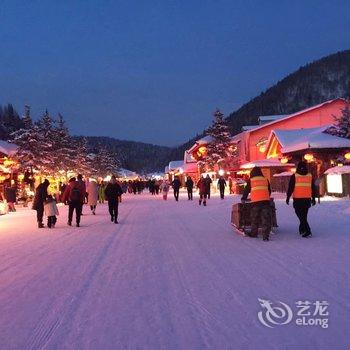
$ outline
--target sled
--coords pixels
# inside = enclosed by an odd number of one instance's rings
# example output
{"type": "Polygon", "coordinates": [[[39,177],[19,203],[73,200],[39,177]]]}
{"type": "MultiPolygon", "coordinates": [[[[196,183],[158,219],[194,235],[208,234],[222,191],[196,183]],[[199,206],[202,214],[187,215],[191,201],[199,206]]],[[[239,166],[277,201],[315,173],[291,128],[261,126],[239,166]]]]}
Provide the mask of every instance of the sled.
{"type": "MultiPolygon", "coordinates": [[[[251,229],[250,211],[252,203],[249,201],[245,201],[247,202],[233,204],[231,214],[231,223],[233,227],[239,235],[240,234],[246,236],[249,231],[250,233],[251,229]]],[[[278,227],[276,213],[276,209],[275,204],[273,198],[270,199],[271,215],[271,229],[272,227],[271,233],[274,233],[274,229],[278,227]]],[[[259,226],[259,233],[261,229],[259,226]]]]}

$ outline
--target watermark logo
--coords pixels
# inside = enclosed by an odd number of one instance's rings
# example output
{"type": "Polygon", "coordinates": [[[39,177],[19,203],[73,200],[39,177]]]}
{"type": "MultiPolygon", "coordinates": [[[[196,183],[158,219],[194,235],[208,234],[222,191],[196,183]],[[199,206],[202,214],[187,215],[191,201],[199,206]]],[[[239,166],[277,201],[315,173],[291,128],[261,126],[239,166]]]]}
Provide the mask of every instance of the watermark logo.
{"type": "Polygon", "coordinates": [[[261,323],[265,326],[271,328],[277,325],[285,325],[291,322],[293,317],[293,313],[290,307],[286,304],[280,301],[279,300],[278,305],[274,305],[271,301],[262,299],[258,299],[263,310],[258,312],[258,318],[261,323]]]}
{"type": "Polygon", "coordinates": [[[261,324],[269,328],[273,328],[276,326],[287,325],[293,321],[298,326],[318,326],[325,329],[328,328],[329,322],[329,313],[328,308],[330,304],[326,301],[317,300],[313,302],[308,300],[303,301],[301,300],[296,302],[294,312],[289,305],[281,301],[275,302],[258,298],[262,310],[258,312],[258,318],[261,324]]]}

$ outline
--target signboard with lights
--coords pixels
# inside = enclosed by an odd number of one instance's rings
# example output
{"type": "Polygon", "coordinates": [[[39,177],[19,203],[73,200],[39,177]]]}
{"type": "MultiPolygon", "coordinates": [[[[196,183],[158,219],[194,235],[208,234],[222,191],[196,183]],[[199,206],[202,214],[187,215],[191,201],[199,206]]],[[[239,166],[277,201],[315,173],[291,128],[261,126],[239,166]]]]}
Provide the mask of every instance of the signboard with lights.
{"type": "Polygon", "coordinates": [[[342,175],[338,174],[331,174],[327,175],[327,189],[328,193],[341,194],[343,193],[343,186],[342,179],[342,175]]]}

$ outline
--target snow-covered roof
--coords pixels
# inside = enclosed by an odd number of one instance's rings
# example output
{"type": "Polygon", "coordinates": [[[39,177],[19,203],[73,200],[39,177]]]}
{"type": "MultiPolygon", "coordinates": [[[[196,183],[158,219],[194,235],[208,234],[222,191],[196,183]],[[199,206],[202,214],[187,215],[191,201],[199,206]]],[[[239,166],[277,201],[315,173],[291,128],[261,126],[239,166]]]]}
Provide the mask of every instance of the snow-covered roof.
{"type": "Polygon", "coordinates": [[[12,143],[10,143],[4,140],[0,140],[0,153],[2,153],[8,156],[14,155],[16,152],[18,148],[18,146],[12,143]]]}
{"type": "Polygon", "coordinates": [[[290,171],[286,171],[281,173],[275,174],[274,173],[273,177],[285,177],[292,176],[294,173],[290,171]]]}
{"type": "Polygon", "coordinates": [[[325,133],[325,130],[330,126],[328,125],[316,128],[299,129],[285,130],[273,130],[271,134],[275,135],[281,145],[281,153],[288,153],[302,150],[313,149],[346,148],[350,148],[350,140],[325,133]]]}
{"type": "Polygon", "coordinates": [[[154,172],[146,174],[146,178],[162,178],[164,177],[164,173],[158,172],[154,172]]]}
{"type": "Polygon", "coordinates": [[[187,151],[188,153],[192,153],[194,150],[195,149],[199,146],[205,145],[211,142],[214,139],[209,135],[208,135],[196,141],[195,142],[187,151]]]}
{"type": "Polygon", "coordinates": [[[200,145],[207,144],[213,141],[213,137],[209,135],[206,136],[196,141],[197,144],[200,145]]]}
{"type": "Polygon", "coordinates": [[[246,126],[242,126],[241,130],[244,131],[251,130],[256,128],[260,126],[258,125],[244,125],[246,126]]]}
{"type": "Polygon", "coordinates": [[[259,123],[266,123],[268,122],[278,120],[286,117],[289,115],[283,114],[279,115],[275,115],[259,116],[258,119],[259,123]]]}
{"type": "Polygon", "coordinates": [[[180,160],[176,161],[171,161],[169,164],[169,170],[176,170],[183,167],[184,163],[183,160],[180,160]]]}
{"type": "Polygon", "coordinates": [[[337,166],[327,169],[324,174],[328,174],[326,175],[333,174],[346,174],[350,173],[350,166],[344,165],[346,166],[337,166]]]}
{"type": "Polygon", "coordinates": [[[265,159],[263,160],[259,160],[251,162],[246,163],[241,165],[240,168],[241,169],[251,169],[257,166],[258,167],[293,167],[296,165],[292,163],[283,164],[277,159],[265,159]]]}
{"type": "Polygon", "coordinates": [[[133,178],[138,177],[138,174],[137,173],[124,168],[119,168],[118,170],[118,174],[120,177],[129,178],[133,178]]]}

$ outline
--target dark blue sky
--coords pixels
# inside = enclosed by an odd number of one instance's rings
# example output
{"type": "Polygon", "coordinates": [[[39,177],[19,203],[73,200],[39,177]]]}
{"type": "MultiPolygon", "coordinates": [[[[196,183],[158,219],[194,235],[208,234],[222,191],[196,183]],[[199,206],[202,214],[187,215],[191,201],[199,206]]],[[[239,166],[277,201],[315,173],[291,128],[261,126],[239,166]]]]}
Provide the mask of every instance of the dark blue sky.
{"type": "Polygon", "coordinates": [[[39,115],[47,107],[53,116],[59,111],[64,115],[72,132],[76,134],[102,135],[167,145],[180,144],[204,129],[211,120],[211,112],[219,106],[226,115],[301,65],[339,50],[348,49],[350,45],[349,26],[350,20],[349,1],[291,1],[183,0],[107,1],[20,1],[8,0],[1,2],[0,13],[1,72],[0,87],[0,104],[12,102],[21,113],[25,104],[31,105],[33,115],[39,115]]]}

